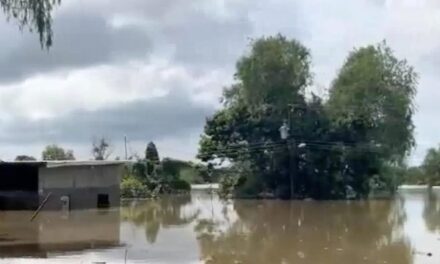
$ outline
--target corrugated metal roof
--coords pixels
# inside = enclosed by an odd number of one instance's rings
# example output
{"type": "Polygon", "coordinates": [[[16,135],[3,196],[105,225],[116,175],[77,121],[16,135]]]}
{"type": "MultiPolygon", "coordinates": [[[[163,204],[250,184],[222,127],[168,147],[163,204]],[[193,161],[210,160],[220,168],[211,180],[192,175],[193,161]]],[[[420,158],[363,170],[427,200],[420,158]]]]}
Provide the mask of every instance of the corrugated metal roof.
{"type": "Polygon", "coordinates": [[[125,165],[123,164],[134,162],[132,161],[97,161],[93,160],[85,161],[78,161],[74,160],[74,161],[69,160],[69,161],[65,160],[67,161],[2,161],[0,162],[0,166],[3,165],[25,165],[38,166],[50,168],[60,167],[75,166],[102,166],[121,165],[125,165]]]}

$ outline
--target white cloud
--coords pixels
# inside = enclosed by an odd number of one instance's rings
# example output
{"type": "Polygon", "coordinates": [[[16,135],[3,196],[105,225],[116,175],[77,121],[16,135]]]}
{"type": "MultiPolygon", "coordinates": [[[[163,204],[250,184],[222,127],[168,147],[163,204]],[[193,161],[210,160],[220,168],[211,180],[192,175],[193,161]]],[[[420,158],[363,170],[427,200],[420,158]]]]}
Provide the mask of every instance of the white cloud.
{"type": "MultiPolygon", "coordinates": [[[[54,23],[60,18],[74,14],[86,14],[102,18],[116,31],[126,28],[142,31],[140,39],[145,35],[152,44],[144,49],[149,52],[148,57],[138,58],[143,52],[130,54],[131,58],[122,62],[106,58],[119,55],[103,52],[98,65],[89,64],[88,60],[77,62],[76,68],[64,69],[51,68],[36,75],[27,75],[24,80],[0,85],[0,120],[12,120],[17,117],[38,118],[54,118],[78,110],[95,110],[140,99],[152,99],[163,96],[170,92],[181,90],[188,91],[195,104],[217,105],[222,87],[231,83],[234,64],[237,58],[246,51],[249,38],[280,33],[299,40],[312,50],[315,87],[328,87],[348,53],[353,48],[386,40],[395,51],[398,57],[407,58],[420,74],[419,92],[416,99],[419,110],[415,117],[417,141],[419,145],[412,158],[414,162],[419,161],[426,148],[440,142],[436,132],[440,130],[440,123],[434,121],[440,110],[436,86],[440,81],[436,70],[440,65],[440,4],[434,0],[360,0],[354,1],[336,0],[297,0],[293,1],[275,0],[218,0],[207,2],[203,0],[192,1],[174,0],[155,1],[129,0],[121,2],[110,0],[64,0],[61,7],[57,10],[54,23]]],[[[14,27],[0,24],[0,33],[12,36],[1,43],[0,60],[7,57],[8,53],[21,38],[14,27]]],[[[188,144],[179,144],[180,138],[170,138],[160,143],[165,146],[173,145],[177,155],[189,144],[196,144],[198,136],[188,136],[188,144]]],[[[37,41],[36,38],[26,38],[24,33],[24,41],[37,41]]],[[[108,39],[113,40],[113,35],[109,28],[108,39]]],[[[125,48],[124,43],[117,43],[121,50],[125,48]]],[[[58,40],[55,34],[55,47],[58,40]]]]}
{"type": "Polygon", "coordinates": [[[195,102],[215,104],[219,95],[225,79],[221,72],[214,71],[203,74],[193,74],[183,67],[161,60],[152,60],[148,62],[133,62],[121,65],[107,65],[76,70],[55,72],[48,74],[42,74],[34,76],[19,83],[0,86],[0,114],[3,118],[26,117],[33,119],[54,117],[66,114],[79,109],[94,110],[136,100],[165,96],[168,92],[173,93],[175,89],[188,90],[193,96],[195,102]]]}

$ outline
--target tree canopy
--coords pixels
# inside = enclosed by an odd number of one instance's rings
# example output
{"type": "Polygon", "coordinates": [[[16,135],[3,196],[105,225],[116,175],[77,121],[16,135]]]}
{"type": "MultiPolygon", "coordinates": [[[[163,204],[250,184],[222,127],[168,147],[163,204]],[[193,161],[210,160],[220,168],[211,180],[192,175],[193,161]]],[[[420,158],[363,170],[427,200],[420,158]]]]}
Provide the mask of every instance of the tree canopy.
{"type": "Polygon", "coordinates": [[[297,41],[278,35],[274,37],[266,37],[253,41],[249,52],[237,62],[234,84],[224,89],[222,100],[224,107],[208,118],[200,142],[198,157],[204,161],[231,161],[230,175],[236,180],[225,180],[234,186],[234,193],[244,196],[269,193],[278,197],[289,197],[289,193],[294,193],[296,197],[331,198],[361,197],[368,195],[372,187],[390,189],[396,186],[394,180],[389,177],[392,167],[402,162],[414,144],[412,116],[414,110],[413,101],[417,84],[417,76],[411,66],[395,57],[386,43],[357,49],[350,53],[346,61],[330,87],[328,101],[314,94],[306,95],[306,90],[312,82],[311,57],[307,48],[297,41]],[[284,141],[280,135],[280,126],[287,124],[289,137],[284,141]]]}
{"type": "Polygon", "coordinates": [[[415,110],[413,101],[415,96],[418,77],[413,68],[407,64],[406,60],[400,60],[395,57],[389,47],[384,42],[376,46],[372,45],[355,50],[351,52],[343,65],[330,90],[330,97],[328,103],[329,113],[333,123],[338,127],[349,130],[353,134],[351,139],[368,143],[373,143],[381,146],[381,151],[386,159],[394,161],[402,161],[414,145],[413,126],[412,116],[415,110]]]}
{"type": "Polygon", "coordinates": [[[36,161],[36,158],[31,156],[25,155],[18,155],[17,157],[16,155],[15,161],[36,161]]]}
{"type": "Polygon", "coordinates": [[[75,158],[72,150],[66,150],[59,146],[55,144],[51,144],[53,145],[49,145],[43,150],[42,155],[42,159],[45,160],[75,160],[75,158]]]}
{"type": "Polygon", "coordinates": [[[438,148],[431,148],[428,150],[423,162],[422,167],[423,167],[427,182],[430,186],[436,185],[440,184],[440,147],[438,148]]]}

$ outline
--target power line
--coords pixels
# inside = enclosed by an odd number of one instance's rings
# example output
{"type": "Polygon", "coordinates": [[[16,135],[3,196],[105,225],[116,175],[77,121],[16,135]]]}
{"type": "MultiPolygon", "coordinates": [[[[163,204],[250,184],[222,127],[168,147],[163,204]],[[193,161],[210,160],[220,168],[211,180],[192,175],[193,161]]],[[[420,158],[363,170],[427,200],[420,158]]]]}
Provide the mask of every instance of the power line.
{"type": "MultiPolygon", "coordinates": [[[[249,154],[269,150],[284,150],[287,146],[285,141],[277,141],[279,142],[265,143],[257,143],[255,144],[230,147],[205,152],[199,155],[198,154],[198,158],[208,158],[214,155],[221,156],[235,155],[244,154],[249,154]]],[[[370,144],[360,143],[362,144],[357,143],[356,145],[352,143],[348,145],[343,142],[321,141],[301,140],[299,145],[304,144],[302,148],[318,150],[323,150],[334,151],[341,150],[340,148],[355,150],[355,151],[374,152],[378,153],[377,146],[371,146],[370,144]],[[339,146],[339,149],[335,148],[339,146]]]]}

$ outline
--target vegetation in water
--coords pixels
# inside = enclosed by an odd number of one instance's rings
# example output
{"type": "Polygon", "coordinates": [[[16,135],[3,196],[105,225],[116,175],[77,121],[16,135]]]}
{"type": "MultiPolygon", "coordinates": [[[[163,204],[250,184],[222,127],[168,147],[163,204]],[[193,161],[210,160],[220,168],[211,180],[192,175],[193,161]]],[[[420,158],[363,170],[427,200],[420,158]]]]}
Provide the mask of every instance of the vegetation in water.
{"type": "Polygon", "coordinates": [[[223,182],[222,190],[232,190],[234,196],[329,199],[366,197],[375,189],[395,190],[397,182],[389,172],[401,167],[414,144],[412,119],[414,111],[413,99],[416,93],[417,75],[412,67],[404,60],[396,58],[385,42],[352,50],[331,85],[327,97],[306,92],[312,83],[311,58],[309,50],[297,41],[278,36],[264,37],[251,42],[251,50],[236,63],[235,84],[224,89],[222,100],[224,107],[207,120],[200,144],[198,157],[204,161],[221,163],[227,161],[231,166],[223,182]],[[285,139],[281,138],[280,130],[289,135],[285,139]]]}
{"type": "Polygon", "coordinates": [[[214,179],[207,166],[191,162],[167,158],[160,159],[155,143],[151,142],[147,145],[144,158],[139,158],[135,163],[126,166],[124,176],[121,185],[121,195],[125,198],[135,198],[154,197],[160,194],[169,193],[184,193],[189,192],[191,188],[190,184],[205,183],[214,179]]]}

